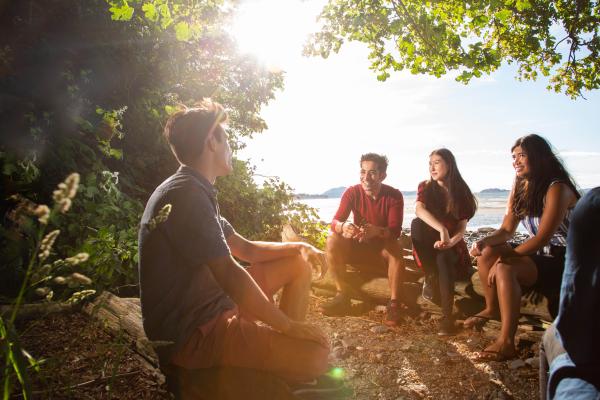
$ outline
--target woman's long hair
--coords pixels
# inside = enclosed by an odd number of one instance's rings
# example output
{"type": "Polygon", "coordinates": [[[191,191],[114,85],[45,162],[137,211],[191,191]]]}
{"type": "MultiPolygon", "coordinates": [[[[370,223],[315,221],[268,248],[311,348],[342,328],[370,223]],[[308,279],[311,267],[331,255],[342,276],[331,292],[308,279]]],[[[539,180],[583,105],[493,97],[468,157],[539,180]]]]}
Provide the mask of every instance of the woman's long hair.
{"type": "Polygon", "coordinates": [[[437,155],[441,157],[446,163],[448,170],[444,183],[447,189],[447,195],[442,187],[435,181],[431,179],[427,182],[424,190],[433,200],[433,210],[434,215],[439,213],[448,214],[457,219],[471,219],[474,215],[477,209],[477,200],[460,174],[455,158],[451,151],[445,148],[440,148],[431,152],[430,157],[437,155]]]}
{"type": "Polygon", "coordinates": [[[552,149],[550,144],[541,136],[534,134],[530,134],[517,139],[511,149],[511,153],[516,147],[520,146],[526,153],[530,171],[528,177],[516,177],[514,183],[512,194],[511,203],[512,212],[519,218],[523,218],[527,216],[533,216],[537,217],[541,216],[544,206],[544,198],[551,183],[555,181],[559,181],[570,187],[578,199],[580,196],[574,181],[552,149]]]}

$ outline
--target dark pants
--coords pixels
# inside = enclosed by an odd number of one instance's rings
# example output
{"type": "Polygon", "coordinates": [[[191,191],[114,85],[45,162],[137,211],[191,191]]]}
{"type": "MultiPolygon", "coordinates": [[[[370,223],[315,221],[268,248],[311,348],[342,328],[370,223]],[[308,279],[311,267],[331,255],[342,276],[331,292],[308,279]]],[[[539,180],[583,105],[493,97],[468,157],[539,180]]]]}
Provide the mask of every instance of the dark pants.
{"type": "Polygon", "coordinates": [[[411,224],[411,238],[417,254],[427,275],[433,275],[437,277],[439,284],[440,297],[442,312],[445,317],[451,317],[454,301],[454,287],[456,276],[456,272],[455,267],[458,260],[458,256],[454,248],[443,250],[434,249],[433,244],[440,239],[439,232],[434,229],[417,217],[411,224]]]}

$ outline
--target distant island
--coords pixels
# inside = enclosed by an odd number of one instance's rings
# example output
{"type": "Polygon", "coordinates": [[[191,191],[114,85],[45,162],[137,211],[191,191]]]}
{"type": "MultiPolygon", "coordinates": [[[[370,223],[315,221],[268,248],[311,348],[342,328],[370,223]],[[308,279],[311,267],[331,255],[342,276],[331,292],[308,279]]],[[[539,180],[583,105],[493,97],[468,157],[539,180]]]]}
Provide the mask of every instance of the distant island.
{"type": "Polygon", "coordinates": [[[484,189],[479,192],[481,194],[498,193],[502,193],[502,194],[510,192],[511,191],[506,189],[492,188],[487,188],[489,189],[484,189]]]}
{"type": "MultiPolygon", "coordinates": [[[[347,187],[342,186],[329,189],[324,192],[320,194],[311,194],[301,193],[296,195],[296,198],[301,199],[317,199],[336,198],[340,198],[347,187]]],[[[493,188],[486,188],[477,193],[480,194],[507,194],[511,191],[507,189],[493,188]]],[[[400,191],[406,196],[412,196],[416,195],[416,191],[400,191]]]]}

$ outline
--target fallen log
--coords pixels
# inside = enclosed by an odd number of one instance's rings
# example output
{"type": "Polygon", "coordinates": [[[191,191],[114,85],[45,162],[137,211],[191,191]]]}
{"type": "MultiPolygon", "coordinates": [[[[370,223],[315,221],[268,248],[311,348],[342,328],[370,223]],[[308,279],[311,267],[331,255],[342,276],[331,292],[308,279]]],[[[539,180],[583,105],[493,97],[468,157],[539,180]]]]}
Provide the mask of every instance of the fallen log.
{"type": "MultiPolygon", "coordinates": [[[[42,317],[47,315],[59,313],[66,313],[74,311],[78,309],[79,305],[70,303],[60,302],[47,302],[41,303],[22,304],[19,308],[16,315],[16,320],[28,320],[42,317]]],[[[15,307],[11,305],[0,306],[0,315],[6,319],[10,317],[15,307]]]]}
{"type": "Polygon", "coordinates": [[[104,328],[111,332],[116,336],[125,339],[132,344],[136,352],[142,356],[151,367],[158,368],[158,358],[150,342],[147,338],[144,332],[142,322],[141,308],[139,298],[121,298],[108,292],[103,292],[93,301],[87,304],[83,308],[83,312],[100,321],[104,328]]]}

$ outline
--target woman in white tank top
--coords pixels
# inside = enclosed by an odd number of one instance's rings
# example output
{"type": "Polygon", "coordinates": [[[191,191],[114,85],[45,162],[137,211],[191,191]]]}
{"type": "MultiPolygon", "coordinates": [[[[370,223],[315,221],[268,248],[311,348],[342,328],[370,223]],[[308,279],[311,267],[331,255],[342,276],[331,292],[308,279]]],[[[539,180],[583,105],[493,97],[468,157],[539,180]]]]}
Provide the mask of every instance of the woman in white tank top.
{"type": "Polygon", "coordinates": [[[501,227],[486,237],[474,243],[470,254],[477,257],[478,272],[485,294],[486,306],[484,310],[466,320],[464,324],[467,328],[483,326],[487,320],[501,318],[501,330],[498,338],[479,355],[479,360],[504,360],[516,357],[515,336],[520,310],[522,290],[532,288],[549,298],[558,297],[564,262],[567,229],[571,212],[580,196],[572,179],[545,139],[535,134],[531,134],[518,139],[511,149],[516,176],[504,219],[501,227]],[[521,221],[532,237],[514,248],[506,243],[513,235],[521,221]]]}

